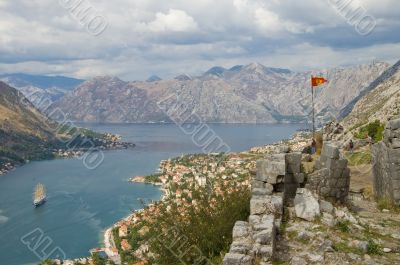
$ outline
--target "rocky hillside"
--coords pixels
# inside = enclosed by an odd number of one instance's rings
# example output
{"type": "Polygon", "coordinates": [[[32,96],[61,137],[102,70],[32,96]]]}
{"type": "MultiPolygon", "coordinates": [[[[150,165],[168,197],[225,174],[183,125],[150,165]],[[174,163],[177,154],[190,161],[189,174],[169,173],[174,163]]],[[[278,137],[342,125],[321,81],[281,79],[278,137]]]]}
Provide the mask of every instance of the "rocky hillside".
{"type": "Polygon", "coordinates": [[[304,72],[298,73],[285,69],[270,68],[256,63],[244,66],[235,66],[229,69],[215,67],[198,77],[191,77],[187,75],[181,75],[172,80],[153,80],[145,82],[125,82],[114,77],[99,77],[86,82],[54,104],[54,108],[58,107],[65,112],[69,114],[71,119],[79,121],[102,122],[166,122],[170,121],[165,111],[171,113],[175,108],[183,109],[185,113],[196,114],[205,122],[238,123],[256,123],[306,121],[310,112],[311,98],[310,75],[322,74],[330,80],[329,84],[316,90],[316,105],[319,123],[323,123],[335,116],[367,87],[390,66],[385,63],[374,63],[347,68],[337,68],[312,72],[304,72]]]}
{"type": "Polygon", "coordinates": [[[70,156],[79,155],[80,152],[94,148],[108,149],[119,148],[126,148],[135,145],[127,143],[122,143],[113,135],[96,133],[90,130],[81,128],[77,128],[60,124],[50,120],[35,108],[33,104],[19,91],[0,81],[0,175],[6,172],[16,166],[24,163],[28,160],[39,160],[53,158],[59,156],[70,156]]]}
{"type": "MultiPolygon", "coordinates": [[[[385,124],[390,118],[400,115],[400,61],[387,70],[368,87],[364,96],[360,98],[351,110],[350,114],[343,120],[344,125],[349,128],[359,126],[378,119],[385,124]]],[[[349,105],[345,110],[350,107],[349,105]]],[[[346,113],[342,113],[343,116],[346,113]]]]}
{"type": "Polygon", "coordinates": [[[0,80],[6,83],[11,86],[16,88],[22,92],[34,105],[45,98],[50,100],[55,101],[61,98],[66,93],[72,90],[84,82],[84,80],[60,76],[43,76],[39,75],[19,74],[0,74],[0,80]]]}
{"type": "Polygon", "coordinates": [[[56,146],[57,138],[51,130],[51,125],[45,117],[24,97],[22,93],[0,81],[0,165],[8,163],[16,164],[21,163],[26,159],[29,159],[49,156],[49,152],[45,151],[52,146],[56,146]]]}

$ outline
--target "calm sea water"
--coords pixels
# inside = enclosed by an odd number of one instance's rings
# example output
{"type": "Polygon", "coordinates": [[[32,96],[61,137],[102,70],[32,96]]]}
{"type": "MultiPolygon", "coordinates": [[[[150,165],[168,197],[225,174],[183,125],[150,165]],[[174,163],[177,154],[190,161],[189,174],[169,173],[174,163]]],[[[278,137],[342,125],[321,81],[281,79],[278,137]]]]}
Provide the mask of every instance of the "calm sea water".
{"type": "MultiPolygon", "coordinates": [[[[74,158],[30,163],[0,178],[0,265],[13,265],[36,264],[44,254],[37,253],[45,247],[37,248],[36,254],[21,242],[21,237],[38,228],[43,232],[43,237],[51,238],[51,243],[45,253],[59,247],[70,259],[89,255],[88,250],[102,244],[104,229],[126,216],[133,210],[142,208],[141,200],[147,201],[159,199],[161,194],[158,188],[149,185],[128,183],[127,180],[130,176],[152,174],[158,167],[160,160],[189,153],[202,153],[201,149],[194,144],[190,135],[186,135],[174,124],[125,124],[121,125],[79,124],[99,131],[115,133],[123,136],[123,140],[135,143],[137,145],[134,149],[105,152],[105,158],[102,164],[94,170],[88,170],[79,159],[74,158]],[[36,210],[32,205],[32,196],[33,188],[39,181],[47,187],[48,202],[36,210]]],[[[289,137],[303,125],[228,125],[210,125],[210,127],[230,146],[232,151],[243,151],[252,147],[274,142],[289,137]]]]}

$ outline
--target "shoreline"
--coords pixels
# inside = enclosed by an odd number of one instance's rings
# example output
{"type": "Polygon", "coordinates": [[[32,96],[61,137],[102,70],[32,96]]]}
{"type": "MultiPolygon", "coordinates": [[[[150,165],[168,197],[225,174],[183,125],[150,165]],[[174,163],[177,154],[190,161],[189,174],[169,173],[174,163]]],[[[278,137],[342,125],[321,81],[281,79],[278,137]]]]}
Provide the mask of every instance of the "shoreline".
{"type": "MultiPolygon", "coordinates": [[[[281,146],[291,142],[296,143],[296,140],[298,145],[293,144],[291,147],[299,150],[304,148],[308,143],[308,138],[304,136],[309,132],[303,131],[298,131],[292,135],[289,139],[285,140],[280,140],[274,143],[268,144],[262,146],[258,146],[252,147],[247,150],[239,152],[233,152],[229,155],[238,155],[242,153],[249,153],[258,154],[267,150],[271,150],[275,148],[280,148],[281,146]]],[[[157,186],[159,186],[162,194],[159,200],[155,201],[155,203],[167,202],[168,194],[166,188],[166,183],[162,182],[161,183],[147,182],[145,179],[146,176],[135,176],[128,179],[129,183],[139,183],[157,186]]],[[[110,227],[105,230],[104,235],[104,243],[106,247],[106,240],[108,245],[110,245],[110,237],[113,237],[112,232],[110,233],[113,229],[121,226],[123,222],[128,222],[134,220],[136,214],[144,212],[146,208],[143,208],[136,210],[124,218],[119,220],[110,227]]],[[[162,164],[164,160],[161,159],[159,169],[162,169],[162,164]]],[[[187,154],[183,156],[189,156],[192,154],[187,154]]],[[[109,253],[112,253],[109,248],[109,253]]],[[[119,252],[118,257],[120,258],[119,252]]],[[[173,159],[172,157],[168,159],[173,159]]]]}
{"type": "Polygon", "coordinates": [[[57,150],[53,150],[54,158],[48,158],[36,160],[27,160],[23,163],[17,164],[13,164],[9,162],[2,167],[0,167],[0,177],[5,176],[12,171],[16,170],[16,169],[32,162],[50,161],[64,159],[70,159],[77,158],[83,155],[87,152],[96,152],[120,150],[124,150],[137,147],[134,143],[124,142],[119,142],[120,146],[112,146],[110,147],[100,146],[95,149],[89,149],[67,150],[63,150],[61,149],[57,150]]]}

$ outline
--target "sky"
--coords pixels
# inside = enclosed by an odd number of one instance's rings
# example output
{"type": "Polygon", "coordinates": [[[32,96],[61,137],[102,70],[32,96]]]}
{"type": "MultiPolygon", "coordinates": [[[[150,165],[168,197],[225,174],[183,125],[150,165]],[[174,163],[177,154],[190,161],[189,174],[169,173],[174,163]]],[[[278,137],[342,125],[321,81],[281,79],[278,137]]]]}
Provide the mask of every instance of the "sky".
{"type": "Polygon", "coordinates": [[[397,0],[195,0],[27,0],[0,0],[0,73],[19,72],[36,74],[72,76],[86,79],[101,75],[114,75],[127,80],[142,80],[152,75],[169,78],[182,74],[197,75],[214,66],[231,67],[235,65],[256,62],[272,67],[287,68],[296,71],[313,70],[367,63],[376,60],[393,63],[400,59],[400,14],[397,0]]]}

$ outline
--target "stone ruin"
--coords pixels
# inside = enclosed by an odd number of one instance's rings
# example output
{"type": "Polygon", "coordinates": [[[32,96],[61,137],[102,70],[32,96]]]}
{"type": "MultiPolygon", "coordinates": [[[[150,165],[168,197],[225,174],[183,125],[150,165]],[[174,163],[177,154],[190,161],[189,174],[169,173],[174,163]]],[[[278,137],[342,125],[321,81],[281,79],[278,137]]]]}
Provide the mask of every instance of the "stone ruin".
{"type": "Polygon", "coordinates": [[[350,182],[350,169],[347,167],[348,163],[347,159],[340,158],[339,148],[334,145],[329,143],[325,143],[322,148],[321,155],[316,161],[315,166],[316,171],[310,174],[306,187],[308,189],[315,192],[319,197],[331,202],[336,202],[345,203],[348,197],[350,182]]]}
{"type": "MultiPolygon", "coordinates": [[[[257,172],[252,181],[252,197],[250,203],[250,215],[247,222],[243,221],[237,221],[233,229],[233,241],[229,251],[223,259],[223,265],[249,265],[258,264],[263,265],[272,264],[276,246],[277,236],[282,220],[284,207],[295,207],[297,217],[312,221],[320,214],[320,204],[328,202],[315,199],[314,194],[319,194],[320,198],[330,200],[334,202],[342,202],[346,199],[349,188],[349,171],[347,167],[347,160],[340,159],[338,149],[331,145],[324,145],[321,158],[317,162],[317,171],[307,179],[301,169],[302,153],[282,153],[266,155],[264,159],[257,160],[257,172]]],[[[281,150],[288,151],[287,147],[281,150]]]]}
{"type": "Polygon", "coordinates": [[[388,199],[398,205],[400,205],[400,119],[396,119],[388,122],[384,132],[384,140],[372,146],[373,160],[373,180],[374,192],[377,198],[382,199],[388,199]]]}

